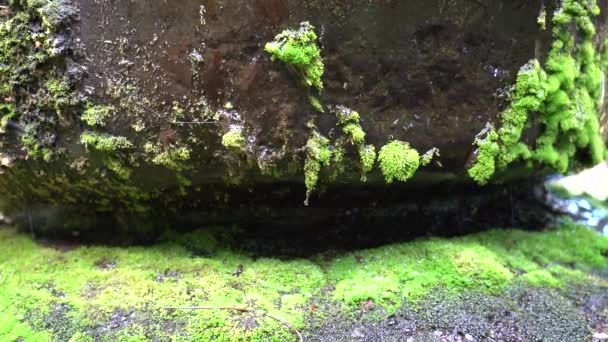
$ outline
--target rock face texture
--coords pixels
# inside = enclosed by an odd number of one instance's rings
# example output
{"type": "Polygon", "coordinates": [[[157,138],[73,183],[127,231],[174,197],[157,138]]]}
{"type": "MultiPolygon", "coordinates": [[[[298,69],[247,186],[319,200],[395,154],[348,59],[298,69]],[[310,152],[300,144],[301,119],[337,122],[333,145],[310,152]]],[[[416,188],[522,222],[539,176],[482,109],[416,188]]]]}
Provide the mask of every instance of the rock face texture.
{"type": "Polygon", "coordinates": [[[100,225],[121,226],[147,230],[159,225],[158,213],[207,222],[226,221],[214,208],[238,211],[242,205],[260,216],[271,215],[275,206],[301,207],[304,195],[312,207],[326,191],[342,191],[345,199],[366,188],[361,201],[373,202],[384,190],[438,187],[443,184],[486,183],[515,175],[510,170],[528,166],[525,174],[550,169],[564,171],[578,163],[588,163],[604,157],[603,135],[608,125],[603,105],[606,2],[567,0],[562,2],[482,0],[381,1],[253,0],[168,1],[57,0],[0,0],[0,129],[2,208],[11,215],[40,221],[39,225],[67,231],[100,225]]]}

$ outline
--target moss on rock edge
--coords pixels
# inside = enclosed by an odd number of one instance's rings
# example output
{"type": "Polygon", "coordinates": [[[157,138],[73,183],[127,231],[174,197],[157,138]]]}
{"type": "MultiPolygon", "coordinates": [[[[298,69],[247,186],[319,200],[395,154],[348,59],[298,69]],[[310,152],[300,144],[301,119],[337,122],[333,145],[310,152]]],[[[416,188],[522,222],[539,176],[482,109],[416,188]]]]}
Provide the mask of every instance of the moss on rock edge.
{"type": "Polygon", "coordinates": [[[562,173],[566,172],[573,164],[577,151],[584,151],[588,155],[583,159],[591,164],[598,163],[606,157],[606,148],[600,132],[599,115],[599,108],[603,101],[601,92],[603,88],[605,67],[601,64],[603,58],[594,44],[596,33],[593,18],[600,14],[600,8],[596,0],[565,0],[552,17],[554,41],[547,60],[543,66],[536,60],[531,61],[521,69],[511,93],[511,104],[500,116],[500,128],[496,129],[492,128],[485,138],[474,143],[478,146],[475,164],[468,170],[470,177],[480,184],[486,184],[492,177],[496,171],[503,170],[515,160],[522,160],[548,167],[562,173]],[[539,126],[542,132],[533,144],[525,144],[522,140],[524,130],[531,125],[539,126]],[[577,33],[571,32],[574,27],[577,33]]]}

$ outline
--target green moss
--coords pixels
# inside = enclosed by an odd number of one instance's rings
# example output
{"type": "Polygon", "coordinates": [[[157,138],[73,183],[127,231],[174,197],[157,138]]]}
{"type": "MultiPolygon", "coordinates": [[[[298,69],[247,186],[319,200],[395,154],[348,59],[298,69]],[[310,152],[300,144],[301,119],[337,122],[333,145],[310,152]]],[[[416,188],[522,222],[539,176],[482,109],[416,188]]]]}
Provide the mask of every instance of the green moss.
{"type": "Polygon", "coordinates": [[[500,151],[500,148],[497,142],[498,138],[498,135],[495,130],[491,128],[486,138],[477,142],[476,161],[474,165],[468,169],[469,176],[479,184],[486,184],[492,177],[496,171],[496,157],[500,151]]]}
{"type": "Polygon", "coordinates": [[[125,137],[114,136],[92,132],[85,132],[81,134],[81,138],[80,143],[88,147],[91,147],[99,151],[109,153],[132,148],[133,144],[125,137]]]}
{"type": "Polygon", "coordinates": [[[36,138],[35,133],[30,130],[32,126],[26,126],[26,130],[24,135],[21,138],[22,143],[30,157],[48,162],[52,161],[55,158],[56,154],[53,150],[46,146],[40,143],[38,139],[36,138]]]}
{"type": "Polygon", "coordinates": [[[307,143],[306,148],[306,158],[304,166],[305,183],[307,191],[305,204],[307,205],[310,196],[318,184],[320,171],[323,166],[329,166],[333,153],[330,147],[330,141],[315,130],[314,129],[307,143]]]}
{"type": "Polygon", "coordinates": [[[64,111],[72,104],[73,100],[73,96],[71,87],[69,85],[67,80],[58,76],[51,72],[49,79],[45,81],[45,87],[51,96],[53,104],[53,107],[58,114],[58,115],[62,116],[64,111]]]}
{"type": "Polygon", "coordinates": [[[8,124],[10,120],[12,120],[18,117],[16,110],[16,106],[12,104],[4,104],[0,103],[0,133],[5,133],[8,124]]]}
{"type": "Polygon", "coordinates": [[[246,141],[242,134],[241,130],[231,130],[222,136],[222,145],[228,148],[231,148],[240,150],[244,149],[246,141]]]}
{"type": "Polygon", "coordinates": [[[546,30],[547,22],[547,12],[545,7],[544,4],[541,8],[541,9],[537,18],[537,23],[540,29],[542,30],[546,30]]]}
{"type": "Polygon", "coordinates": [[[320,91],[323,89],[322,77],[324,72],[324,66],[317,43],[317,36],[312,25],[307,22],[303,22],[298,30],[286,30],[276,36],[274,41],[266,44],[265,49],[272,57],[281,61],[292,67],[300,76],[303,82],[309,87],[314,87],[320,91]]]}
{"type": "Polygon", "coordinates": [[[324,113],[325,111],[321,102],[317,97],[310,95],[309,97],[309,101],[312,107],[317,111],[321,113],[324,113]]]}
{"type": "Polygon", "coordinates": [[[347,123],[343,128],[343,132],[349,139],[353,144],[357,145],[361,145],[365,143],[365,138],[366,134],[365,133],[359,124],[355,123],[347,123]]]}
{"type": "Polygon", "coordinates": [[[103,126],[107,123],[107,119],[108,119],[113,115],[114,109],[112,106],[100,106],[88,105],[82,115],[81,120],[91,127],[99,126],[103,126]]]}
{"type": "Polygon", "coordinates": [[[155,156],[152,160],[153,164],[161,165],[173,170],[178,171],[182,171],[188,168],[186,161],[190,160],[191,155],[189,149],[185,147],[179,147],[161,152],[155,156]]]}
{"type": "MultiPolygon", "coordinates": [[[[25,131],[22,137],[23,150],[28,153],[17,156],[18,160],[29,158],[47,161],[64,152],[55,146],[61,126],[68,127],[71,121],[65,110],[75,105],[77,101],[67,79],[61,76],[64,72],[65,60],[60,56],[56,56],[52,46],[55,33],[64,28],[47,26],[45,31],[31,28],[38,27],[45,21],[44,8],[53,5],[57,1],[11,1],[6,15],[0,18],[0,100],[15,107],[15,115],[11,119],[19,122],[25,131]],[[21,98],[15,94],[22,94],[21,98]]],[[[50,25],[66,24],[75,17],[75,7],[71,6],[72,11],[67,9],[61,12],[61,20],[50,25]]]]}
{"type": "Polygon", "coordinates": [[[596,163],[602,160],[606,152],[605,145],[601,138],[598,112],[603,81],[603,75],[601,57],[595,50],[593,43],[595,31],[591,17],[598,15],[599,9],[596,1],[566,0],[552,18],[553,29],[556,39],[543,69],[537,61],[533,60],[520,70],[516,83],[511,92],[511,105],[500,115],[500,127],[491,131],[484,140],[475,141],[478,148],[475,163],[469,170],[470,176],[480,184],[486,184],[496,171],[504,169],[511,163],[517,160],[532,162],[549,167],[562,173],[570,169],[574,160],[578,159],[588,163],[596,163]],[[541,128],[541,133],[533,147],[521,142],[524,130],[532,124],[541,128]],[[571,32],[573,26],[578,28],[582,34],[582,39],[575,41],[571,32]],[[581,154],[577,155],[577,151],[585,151],[587,155],[581,154]]]}
{"type": "Polygon", "coordinates": [[[27,236],[0,228],[0,318],[0,340],[14,341],[20,338],[29,341],[63,340],[86,341],[100,335],[104,342],[140,338],[166,340],[266,341],[280,337],[288,341],[296,340],[292,331],[276,321],[254,313],[243,313],[227,310],[166,310],[165,307],[199,306],[212,307],[246,307],[280,317],[299,329],[304,329],[309,318],[321,318],[328,314],[322,304],[311,310],[312,305],[334,300],[345,308],[344,315],[358,312],[361,303],[370,300],[393,314],[404,302],[416,305],[432,291],[440,288],[451,294],[473,289],[497,295],[513,285],[541,286],[562,289],[566,284],[607,283],[594,275],[595,271],[608,270],[608,261],[603,255],[608,249],[608,240],[585,227],[565,223],[557,228],[543,232],[511,230],[495,230],[453,239],[426,239],[348,253],[329,258],[325,255],[312,260],[281,260],[249,257],[229,250],[212,231],[202,231],[169,238],[157,245],[146,247],[83,247],[62,251],[37,245],[27,236]],[[117,320],[121,320],[121,326],[108,329],[117,320]],[[247,328],[245,321],[257,322],[247,328]],[[240,269],[240,276],[232,275],[240,269]]]}
{"type": "Polygon", "coordinates": [[[218,306],[249,307],[283,318],[295,327],[302,328],[306,317],[306,304],[326,283],[319,266],[305,260],[283,261],[264,259],[256,260],[224,250],[210,257],[196,259],[183,247],[171,242],[151,248],[122,248],[86,247],[64,252],[37,246],[25,237],[4,230],[0,232],[0,245],[9,252],[1,255],[0,302],[3,308],[0,312],[0,340],[14,341],[21,337],[28,341],[49,340],[86,340],[101,332],[102,341],[131,340],[145,336],[148,341],[152,335],[164,340],[199,340],[238,341],[265,340],[281,336],[286,340],[294,340],[293,332],[274,320],[252,315],[260,326],[249,329],[241,325],[242,313],[224,310],[178,311],[163,308],[177,306],[218,306]],[[68,307],[67,318],[76,329],[66,332],[59,327],[52,329],[59,318],[53,309],[58,305],[68,307]],[[109,329],[117,318],[126,317],[120,327],[109,329]],[[241,266],[244,272],[238,278],[232,275],[241,266]],[[33,315],[40,311],[41,323],[33,315]]]}
{"type": "Polygon", "coordinates": [[[126,180],[130,178],[132,170],[121,162],[121,160],[113,157],[109,157],[105,159],[105,164],[107,168],[113,172],[121,179],[126,180]]]}
{"type": "Polygon", "coordinates": [[[387,183],[391,183],[395,181],[399,181],[404,182],[414,176],[420,165],[420,157],[418,152],[405,142],[395,140],[382,147],[378,155],[378,163],[387,183]]]}
{"type": "Polygon", "coordinates": [[[371,145],[367,145],[359,148],[358,152],[363,172],[362,181],[366,181],[366,174],[372,171],[374,167],[376,160],[377,155],[376,151],[375,146],[371,145]]]}
{"type": "Polygon", "coordinates": [[[337,283],[334,298],[348,304],[357,305],[362,301],[371,300],[394,312],[405,301],[414,304],[438,287],[451,292],[457,292],[467,289],[478,289],[493,293],[500,293],[511,284],[517,283],[556,288],[563,288],[567,282],[584,282],[589,280],[588,271],[608,268],[608,261],[600,255],[608,249],[608,238],[602,237],[587,228],[568,223],[555,230],[543,233],[535,233],[513,230],[495,230],[452,240],[433,239],[373,249],[335,260],[328,271],[331,282],[337,283]]]}

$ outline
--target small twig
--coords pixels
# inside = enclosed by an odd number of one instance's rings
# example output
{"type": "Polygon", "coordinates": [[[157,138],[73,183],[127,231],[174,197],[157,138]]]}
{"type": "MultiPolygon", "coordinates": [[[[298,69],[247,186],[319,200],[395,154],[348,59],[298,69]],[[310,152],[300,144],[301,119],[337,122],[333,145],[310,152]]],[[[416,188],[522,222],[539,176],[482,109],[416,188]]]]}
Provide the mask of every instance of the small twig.
{"type": "Polygon", "coordinates": [[[212,307],[196,306],[191,307],[166,307],[163,309],[170,310],[223,310],[236,311],[244,313],[259,313],[263,316],[271,318],[279,322],[292,331],[297,335],[300,342],[305,342],[300,332],[295,327],[285,320],[277,316],[272,315],[267,312],[261,310],[257,310],[249,308],[237,307],[212,307]]]}

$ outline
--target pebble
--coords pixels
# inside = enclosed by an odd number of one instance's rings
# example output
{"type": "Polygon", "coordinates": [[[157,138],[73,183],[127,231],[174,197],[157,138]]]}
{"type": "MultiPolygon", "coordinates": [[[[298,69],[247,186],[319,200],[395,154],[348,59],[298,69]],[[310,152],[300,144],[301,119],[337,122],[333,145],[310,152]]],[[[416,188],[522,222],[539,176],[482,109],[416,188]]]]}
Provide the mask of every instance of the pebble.
{"type": "Polygon", "coordinates": [[[608,334],[604,333],[594,333],[593,337],[595,341],[604,341],[608,340],[608,334]]]}

